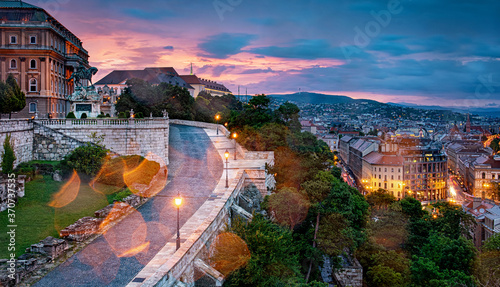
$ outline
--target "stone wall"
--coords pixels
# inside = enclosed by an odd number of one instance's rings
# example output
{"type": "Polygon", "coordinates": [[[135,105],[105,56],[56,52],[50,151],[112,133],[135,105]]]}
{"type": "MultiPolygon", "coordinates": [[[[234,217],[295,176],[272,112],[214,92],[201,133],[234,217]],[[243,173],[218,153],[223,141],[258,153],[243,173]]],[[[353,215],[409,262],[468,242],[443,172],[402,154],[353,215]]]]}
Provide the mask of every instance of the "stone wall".
{"type": "MultiPolygon", "coordinates": [[[[41,144],[43,148],[41,157],[53,158],[53,160],[60,160],[59,156],[53,152],[60,148],[63,156],[67,149],[78,146],[77,142],[88,142],[91,140],[90,135],[94,133],[98,136],[104,135],[103,144],[114,153],[121,155],[132,155],[137,154],[160,162],[161,166],[168,165],[168,154],[169,120],[166,118],[156,118],[152,119],[66,119],[44,120],[37,120],[38,123],[52,130],[53,141],[40,136],[41,141],[45,140],[45,144],[41,144]],[[54,143],[60,143],[57,147],[54,143]],[[66,136],[62,138],[59,134],[66,136]]],[[[46,136],[41,131],[39,134],[46,136]]],[[[35,147],[39,149],[40,145],[35,147]]]]}
{"type": "Polygon", "coordinates": [[[0,119],[0,159],[3,152],[3,144],[5,139],[7,135],[11,134],[11,144],[13,144],[14,151],[16,156],[16,160],[13,165],[16,166],[20,163],[32,160],[33,148],[33,124],[27,120],[17,120],[0,119]]]}
{"type": "Polygon", "coordinates": [[[363,270],[361,265],[356,258],[348,258],[346,261],[344,257],[343,265],[348,265],[334,270],[334,279],[338,284],[339,286],[344,287],[363,287],[363,270]]]}

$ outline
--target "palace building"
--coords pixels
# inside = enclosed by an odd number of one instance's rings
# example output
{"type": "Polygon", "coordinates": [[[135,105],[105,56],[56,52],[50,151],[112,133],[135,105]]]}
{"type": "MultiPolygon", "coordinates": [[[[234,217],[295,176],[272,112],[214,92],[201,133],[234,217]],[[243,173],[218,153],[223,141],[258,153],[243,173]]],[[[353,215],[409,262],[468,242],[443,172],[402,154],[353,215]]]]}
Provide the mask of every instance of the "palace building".
{"type": "Polygon", "coordinates": [[[11,115],[16,118],[31,118],[36,116],[40,118],[64,118],[70,107],[67,97],[73,93],[73,83],[67,80],[78,67],[89,67],[88,61],[89,55],[82,45],[82,41],[42,8],[20,1],[0,1],[0,80],[5,81],[9,74],[13,74],[17,82],[26,96],[26,107],[21,111],[11,115]]]}

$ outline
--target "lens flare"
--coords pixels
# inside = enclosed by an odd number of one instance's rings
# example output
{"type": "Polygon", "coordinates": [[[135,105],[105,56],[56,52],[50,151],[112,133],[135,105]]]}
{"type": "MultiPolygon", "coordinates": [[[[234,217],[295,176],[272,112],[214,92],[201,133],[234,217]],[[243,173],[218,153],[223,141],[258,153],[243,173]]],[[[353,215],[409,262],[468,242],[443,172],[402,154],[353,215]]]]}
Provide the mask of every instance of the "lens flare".
{"type": "Polygon", "coordinates": [[[225,232],[218,235],[211,245],[209,251],[209,261],[211,266],[220,272],[225,276],[245,265],[251,257],[247,244],[236,234],[229,232],[225,232]]]}
{"type": "Polygon", "coordinates": [[[65,206],[69,204],[75,200],[78,195],[81,181],[75,169],[72,176],[68,182],[62,187],[60,191],[53,196],[53,199],[48,205],[55,208],[60,208],[65,206]]]}

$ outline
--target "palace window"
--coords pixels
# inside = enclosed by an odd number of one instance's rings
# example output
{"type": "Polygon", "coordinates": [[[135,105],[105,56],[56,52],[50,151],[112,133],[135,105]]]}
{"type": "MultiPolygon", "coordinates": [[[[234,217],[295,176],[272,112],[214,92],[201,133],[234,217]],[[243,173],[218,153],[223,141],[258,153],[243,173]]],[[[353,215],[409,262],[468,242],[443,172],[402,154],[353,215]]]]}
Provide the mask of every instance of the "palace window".
{"type": "Polygon", "coordinates": [[[10,38],[10,44],[17,44],[17,36],[15,35],[11,35],[10,38]]]}
{"type": "Polygon", "coordinates": [[[31,113],[35,113],[37,110],[37,103],[33,102],[31,103],[29,103],[29,112],[31,113]]]}
{"type": "Polygon", "coordinates": [[[485,173],[483,171],[482,175],[482,179],[485,179],[486,177],[485,173]]]}
{"type": "Polygon", "coordinates": [[[37,40],[36,36],[35,35],[31,35],[33,36],[30,36],[30,44],[36,44],[37,40]]]}
{"type": "Polygon", "coordinates": [[[33,60],[30,60],[30,69],[36,69],[37,67],[37,63],[35,59],[31,59],[33,60]]]}
{"type": "Polygon", "coordinates": [[[14,59],[13,58],[10,62],[10,68],[12,69],[16,69],[17,67],[17,61],[14,59]]]}
{"type": "Polygon", "coordinates": [[[30,87],[30,92],[36,92],[37,90],[37,80],[33,78],[34,79],[30,79],[29,83],[30,87]]]}

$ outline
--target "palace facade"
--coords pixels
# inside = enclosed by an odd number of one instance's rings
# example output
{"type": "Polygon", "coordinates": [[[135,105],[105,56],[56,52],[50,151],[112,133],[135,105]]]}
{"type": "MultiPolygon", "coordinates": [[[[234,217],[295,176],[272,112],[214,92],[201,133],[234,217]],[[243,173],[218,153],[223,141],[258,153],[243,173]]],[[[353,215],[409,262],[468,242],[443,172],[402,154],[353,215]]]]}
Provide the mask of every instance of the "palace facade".
{"type": "Polygon", "coordinates": [[[4,82],[11,73],[26,95],[26,106],[21,112],[11,114],[16,118],[30,118],[36,116],[40,118],[64,118],[70,107],[67,97],[73,93],[73,83],[67,80],[78,67],[89,67],[88,61],[89,55],[82,45],[82,41],[42,8],[20,1],[0,1],[0,79],[4,82]]]}

